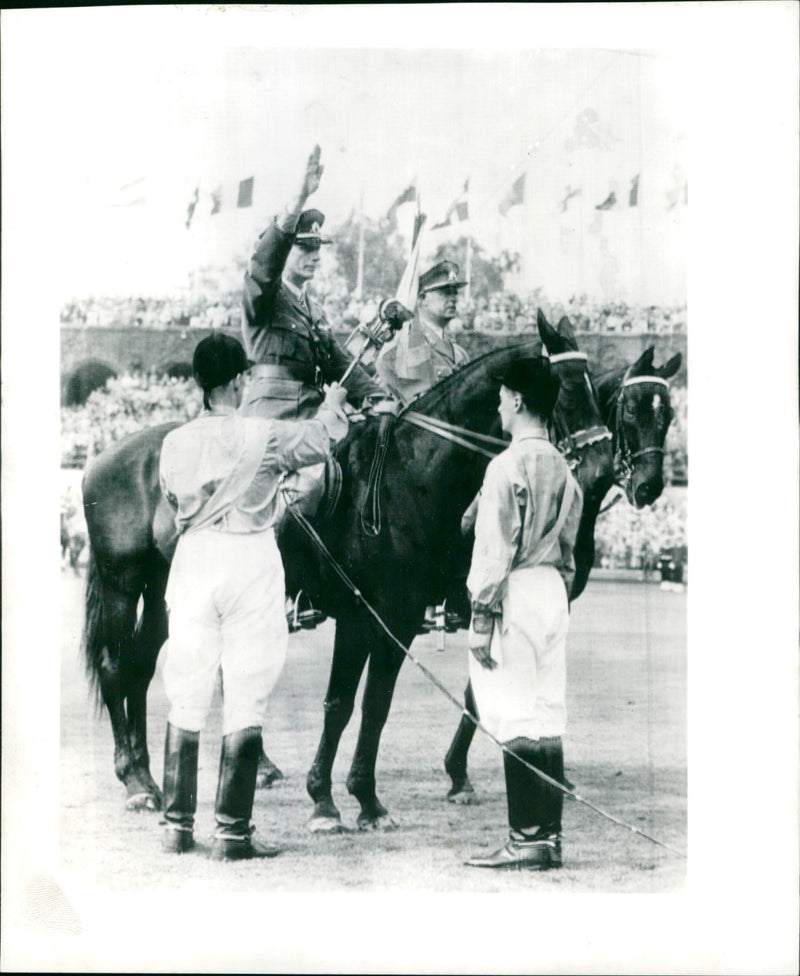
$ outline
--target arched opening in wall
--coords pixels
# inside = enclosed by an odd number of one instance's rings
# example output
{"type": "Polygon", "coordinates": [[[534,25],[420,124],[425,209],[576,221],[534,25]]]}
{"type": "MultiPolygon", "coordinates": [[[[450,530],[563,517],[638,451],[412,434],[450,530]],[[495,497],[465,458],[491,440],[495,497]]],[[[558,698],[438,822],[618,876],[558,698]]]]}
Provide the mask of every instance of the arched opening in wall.
{"type": "Polygon", "coordinates": [[[117,371],[105,363],[95,360],[89,360],[79,365],[74,369],[67,382],[64,390],[63,401],[65,406],[78,406],[84,404],[92,392],[103,387],[108,379],[117,375],[117,371]]]}
{"type": "Polygon", "coordinates": [[[193,376],[191,364],[184,362],[176,362],[167,366],[162,369],[162,374],[170,378],[185,379],[189,379],[193,376]]]}

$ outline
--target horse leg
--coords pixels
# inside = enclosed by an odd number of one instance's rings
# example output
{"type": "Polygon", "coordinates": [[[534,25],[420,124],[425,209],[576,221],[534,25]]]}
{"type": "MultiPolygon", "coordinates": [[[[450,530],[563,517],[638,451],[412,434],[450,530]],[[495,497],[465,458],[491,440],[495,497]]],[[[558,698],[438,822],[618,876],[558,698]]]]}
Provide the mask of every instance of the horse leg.
{"type": "Polygon", "coordinates": [[[331,784],[332,769],[341,736],[352,714],[357,687],[369,652],[369,643],[365,636],[368,632],[369,621],[363,611],[356,607],[350,614],[342,613],[337,620],[331,674],[324,704],[324,720],[323,731],[315,758],[307,776],[307,791],[316,805],[309,826],[312,832],[338,832],[342,830],[340,814],[332,799],[331,784]]]}
{"type": "Polygon", "coordinates": [[[464,695],[466,713],[462,717],[444,761],[445,770],[451,778],[452,784],[447,796],[449,802],[467,805],[475,802],[475,793],[467,773],[467,762],[468,752],[477,727],[470,717],[479,718],[471,682],[468,682],[464,695]]]}
{"type": "MultiPolygon", "coordinates": [[[[382,635],[376,638],[371,650],[367,679],[362,702],[362,719],[357,743],[351,768],[347,781],[347,789],[361,804],[361,812],[357,820],[358,829],[393,829],[397,826],[376,795],[375,769],[380,739],[390,708],[397,676],[404,659],[404,654],[382,635]]],[[[413,632],[396,635],[406,645],[413,637],[413,632]]]]}
{"type": "Polygon", "coordinates": [[[135,594],[118,592],[105,588],[102,598],[102,626],[87,628],[87,657],[98,679],[102,697],[110,717],[114,739],[114,763],[116,776],[124,785],[128,795],[127,808],[132,810],[160,808],[160,795],[149,774],[142,778],[140,766],[134,755],[125,703],[131,691],[131,663],[134,653],[134,632],[137,598],[135,594]]]}
{"type": "Polygon", "coordinates": [[[150,772],[150,760],[147,742],[147,691],[153,675],[159,651],[168,636],[168,620],[164,598],[168,569],[165,564],[147,585],[143,594],[143,611],[134,636],[132,657],[125,671],[126,702],[129,737],[132,763],[135,769],[135,778],[143,790],[137,795],[129,796],[126,808],[157,810],[162,808],[162,795],[150,772]]]}

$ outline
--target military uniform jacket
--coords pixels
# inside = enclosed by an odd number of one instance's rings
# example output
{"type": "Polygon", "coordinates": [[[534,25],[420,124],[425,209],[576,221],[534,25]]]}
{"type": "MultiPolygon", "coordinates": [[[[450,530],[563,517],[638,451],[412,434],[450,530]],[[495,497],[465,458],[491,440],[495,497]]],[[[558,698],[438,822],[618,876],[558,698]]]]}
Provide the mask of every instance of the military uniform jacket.
{"type": "MultiPolygon", "coordinates": [[[[282,282],[282,273],[295,237],[283,232],[274,221],[261,236],[244,279],[242,332],[247,356],[256,363],[279,365],[286,368],[288,377],[309,386],[315,386],[339,380],[352,360],[333,336],[325,313],[321,306],[307,295],[297,296],[282,282]]],[[[381,393],[380,389],[363,367],[357,366],[348,379],[349,398],[357,405],[366,396],[381,393]]]]}
{"type": "Polygon", "coordinates": [[[376,362],[376,372],[383,385],[400,399],[402,403],[407,404],[469,361],[468,355],[463,348],[427,324],[415,318],[403,325],[394,338],[381,349],[376,362]]]}

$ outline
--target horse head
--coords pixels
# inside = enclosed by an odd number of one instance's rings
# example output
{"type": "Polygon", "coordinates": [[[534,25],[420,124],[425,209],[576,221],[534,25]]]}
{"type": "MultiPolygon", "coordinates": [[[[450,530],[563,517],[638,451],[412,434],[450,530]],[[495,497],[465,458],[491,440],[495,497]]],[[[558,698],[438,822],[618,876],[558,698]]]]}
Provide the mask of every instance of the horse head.
{"type": "Polygon", "coordinates": [[[614,436],[615,480],[625,491],[629,502],[638,509],[653,503],[663,492],[663,464],[666,434],[673,416],[668,380],[677,373],[683,359],[679,352],[660,367],[653,366],[654,348],[651,346],[631,365],[621,373],[617,371],[601,385],[601,402],[614,436]]]}
{"type": "Polygon", "coordinates": [[[567,460],[581,487],[585,499],[593,498],[599,503],[613,484],[613,458],[610,432],[603,422],[597,395],[588,371],[586,354],[579,350],[570,322],[563,316],[555,329],[551,326],[540,309],[536,315],[539,333],[561,382],[561,387],[551,423],[551,439],[567,460]]]}

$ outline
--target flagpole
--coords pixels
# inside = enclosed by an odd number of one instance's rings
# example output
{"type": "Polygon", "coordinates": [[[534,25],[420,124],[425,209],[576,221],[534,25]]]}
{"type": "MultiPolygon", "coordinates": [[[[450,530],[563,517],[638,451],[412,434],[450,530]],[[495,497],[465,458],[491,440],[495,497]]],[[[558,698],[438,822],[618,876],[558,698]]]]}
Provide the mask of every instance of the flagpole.
{"type": "Polygon", "coordinates": [[[358,247],[357,266],[357,277],[355,291],[355,296],[358,301],[362,301],[363,295],[364,259],[364,221],[363,192],[362,194],[360,207],[359,220],[358,247]]]}
{"type": "Polygon", "coordinates": [[[465,265],[465,278],[467,283],[465,289],[465,304],[469,306],[471,294],[471,270],[472,248],[472,243],[471,234],[467,234],[465,265]]]}

